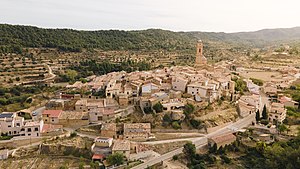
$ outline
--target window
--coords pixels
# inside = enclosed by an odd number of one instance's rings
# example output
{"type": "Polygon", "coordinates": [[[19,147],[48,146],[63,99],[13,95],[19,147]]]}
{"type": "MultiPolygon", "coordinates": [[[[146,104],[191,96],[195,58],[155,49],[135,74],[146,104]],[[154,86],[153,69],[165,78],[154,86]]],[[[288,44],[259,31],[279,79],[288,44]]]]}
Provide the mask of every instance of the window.
{"type": "Polygon", "coordinates": [[[38,131],[38,128],[36,126],[35,131],[38,131]]]}
{"type": "Polygon", "coordinates": [[[12,125],[8,125],[9,129],[11,126],[12,125]]]}
{"type": "Polygon", "coordinates": [[[31,132],[31,128],[29,128],[28,127],[27,132],[31,132]]]}
{"type": "Polygon", "coordinates": [[[97,115],[97,113],[94,114],[97,115]]]}

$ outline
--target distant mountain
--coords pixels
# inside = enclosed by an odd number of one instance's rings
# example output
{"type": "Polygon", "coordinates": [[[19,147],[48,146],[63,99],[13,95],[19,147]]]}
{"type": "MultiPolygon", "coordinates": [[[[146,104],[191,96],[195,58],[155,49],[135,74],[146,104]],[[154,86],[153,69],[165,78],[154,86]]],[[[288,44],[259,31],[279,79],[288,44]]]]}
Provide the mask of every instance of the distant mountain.
{"type": "Polygon", "coordinates": [[[152,29],[137,31],[108,30],[90,31],[81,31],[69,29],[46,29],[30,26],[11,25],[5,24],[0,24],[0,53],[3,52],[19,51],[23,47],[38,47],[57,48],[63,51],[81,51],[82,48],[96,48],[104,50],[155,50],[159,49],[172,51],[177,50],[193,50],[196,39],[201,39],[206,43],[214,44],[217,42],[223,44],[228,44],[238,46],[262,46],[266,44],[294,40],[300,40],[300,27],[276,29],[268,29],[252,32],[224,33],[220,32],[174,32],[166,30],[152,29]]]}
{"type": "Polygon", "coordinates": [[[295,40],[299,40],[300,38],[300,27],[296,27],[292,28],[287,28],[269,29],[265,29],[253,32],[244,32],[232,33],[230,34],[239,37],[240,39],[251,40],[257,40],[272,41],[276,41],[295,40]]]}
{"type": "Polygon", "coordinates": [[[267,44],[271,44],[284,42],[295,41],[299,41],[300,39],[300,27],[296,27],[292,28],[287,28],[269,29],[265,29],[257,31],[249,32],[226,33],[221,32],[217,33],[213,32],[188,32],[189,35],[198,38],[202,38],[213,41],[220,41],[232,43],[236,44],[249,45],[259,46],[263,46],[267,44]]]}

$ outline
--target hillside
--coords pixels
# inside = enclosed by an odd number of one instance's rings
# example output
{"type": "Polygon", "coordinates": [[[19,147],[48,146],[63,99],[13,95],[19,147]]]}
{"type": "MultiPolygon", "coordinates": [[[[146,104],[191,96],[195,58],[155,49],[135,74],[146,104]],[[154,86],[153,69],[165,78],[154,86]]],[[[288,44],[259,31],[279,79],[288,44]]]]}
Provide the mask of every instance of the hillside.
{"type": "Polygon", "coordinates": [[[174,32],[166,30],[152,29],[137,31],[108,30],[90,31],[83,31],[68,29],[46,29],[30,26],[22,26],[16,25],[0,24],[0,53],[9,52],[13,51],[18,52],[23,47],[36,47],[57,48],[63,51],[68,51],[79,52],[83,48],[97,48],[103,50],[165,50],[169,51],[182,50],[193,50],[196,39],[202,39],[204,42],[214,46],[220,48],[224,46],[246,47],[251,46],[261,47],[267,44],[270,44],[300,40],[300,27],[275,29],[268,29],[252,32],[224,33],[222,32],[174,32]]]}
{"type": "Polygon", "coordinates": [[[58,48],[64,51],[79,51],[83,48],[96,48],[104,50],[151,50],[155,49],[178,50],[185,50],[193,47],[193,40],[196,41],[196,39],[192,39],[184,34],[180,33],[163,30],[153,29],[138,31],[107,30],[91,31],[82,31],[67,29],[45,29],[29,26],[24,26],[1,24],[0,27],[0,50],[4,51],[15,50],[16,46],[25,47],[37,47],[58,48]]]}

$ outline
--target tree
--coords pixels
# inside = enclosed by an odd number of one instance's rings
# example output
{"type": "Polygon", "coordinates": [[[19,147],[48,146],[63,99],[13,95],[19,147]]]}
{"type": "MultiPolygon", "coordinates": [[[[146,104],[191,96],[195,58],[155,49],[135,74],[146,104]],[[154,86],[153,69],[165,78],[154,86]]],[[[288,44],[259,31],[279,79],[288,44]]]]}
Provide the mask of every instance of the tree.
{"type": "Polygon", "coordinates": [[[181,127],[181,125],[177,122],[179,121],[173,121],[172,123],[172,127],[175,129],[180,129],[181,127]]]}
{"type": "Polygon", "coordinates": [[[191,142],[189,142],[185,144],[183,150],[183,152],[188,161],[193,160],[191,159],[195,156],[196,152],[196,148],[195,145],[191,142]]]}
{"type": "Polygon", "coordinates": [[[165,114],[163,117],[163,121],[167,123],[173,122],[172,121],[172,119],[169,114],[165,114]]]}
{"type": "Polygon", "coordinates": [[[209,153],[216,153],[217,151],[217,144],[214,143],[213,146],[209,147],[209,153]]]}
{"type": "Polygon", "coordinates": [[[260,121],[260,113],[258,109],[256,112],[256,117],[255,115],[256,121],[256,122],[260,121]]]}
{"type": "Polygon", "coordinates": [[[266,105],[264,105],[262,113],[262,119],[268,120],[266,119],[268,119],[268,115],[266,107],[266,105]]]}
{"type": "Polygon", "coordinates": [[[204,127],[202,125],[202,121],[200,120],[191,119],[190,122],[190,123],[192,126],[192,127],[196,129],[201,129],[199,128],[204,127]]]}
{"type": "Polygon", "coordinates": [[[194,106],[195,105],[190,104],[186,104],[184,108],[184,113],[186,116],[187,117],[191,116],[189,115],[193,113],[195,109],[194,106]]]}
{"type": "Polygon", "coordinates": [[[78,75],[77,71],[68,69],[69,70],[66,70],[65,76],[68,81],[75,81],[75,77],[78,75]]]}
{"type": "Polygon", "coordinates": [[[283,124],[279,124],[277,128],[280,134],[283,132],[288,130],[287,126],[283,124]]]}
{"type": "Polygon", "coordinates": [[[120,153],[115,153],[113,154],[108,156],[107,159],[108,163],[111,165],[120,165],[124,163],[124,155],[120,153]]]}
{"type": "Polygon", "coordinates": [[[16,81],[20,81],[20,77],[16,77],[16,81]]]}
{"type": "Polygon", "coordinates": [[[178,155],[174,155],[172,158],[174,162],[175,161],[178,160],[179,156],[178,158],[178,155]]]}
{"type": "Polygon", "coordinates": [[[159,102],[157,103],[153,106],[153,109],[157,112],[155,113],[159,113],[163,111],[163,105],[159,102]]]}

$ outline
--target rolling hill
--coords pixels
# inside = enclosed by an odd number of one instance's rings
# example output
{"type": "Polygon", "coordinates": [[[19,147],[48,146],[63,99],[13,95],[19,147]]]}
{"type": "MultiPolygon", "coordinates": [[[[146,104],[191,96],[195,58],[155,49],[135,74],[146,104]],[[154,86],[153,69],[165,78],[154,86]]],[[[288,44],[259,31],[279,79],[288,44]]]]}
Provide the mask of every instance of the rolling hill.
{"type": "Polygon", "coordinates": [[[267,44],[272,44],[300,40],[300,27],[275,29],[267,29],[251,32],[226,33],[220,32],[174,32],[166,30],[156,29],[152,29],[136,31],[110,30],[88,31],[83,31],[68,29],[47,29],[30,26],[0,24],[0,52],[5,52],[16,51],[23,47],[36,47],[57,48],[63,51],[73,51],[77,52],[84,48],[96,48],[104,50],[166,50],[170,51],[177,50],[190,50],[194,48],[194,44],[197,39],[201,39],[205,42],[209,43],[210,42],[233,45],[234,46],[263,46],[267,44]]]}

